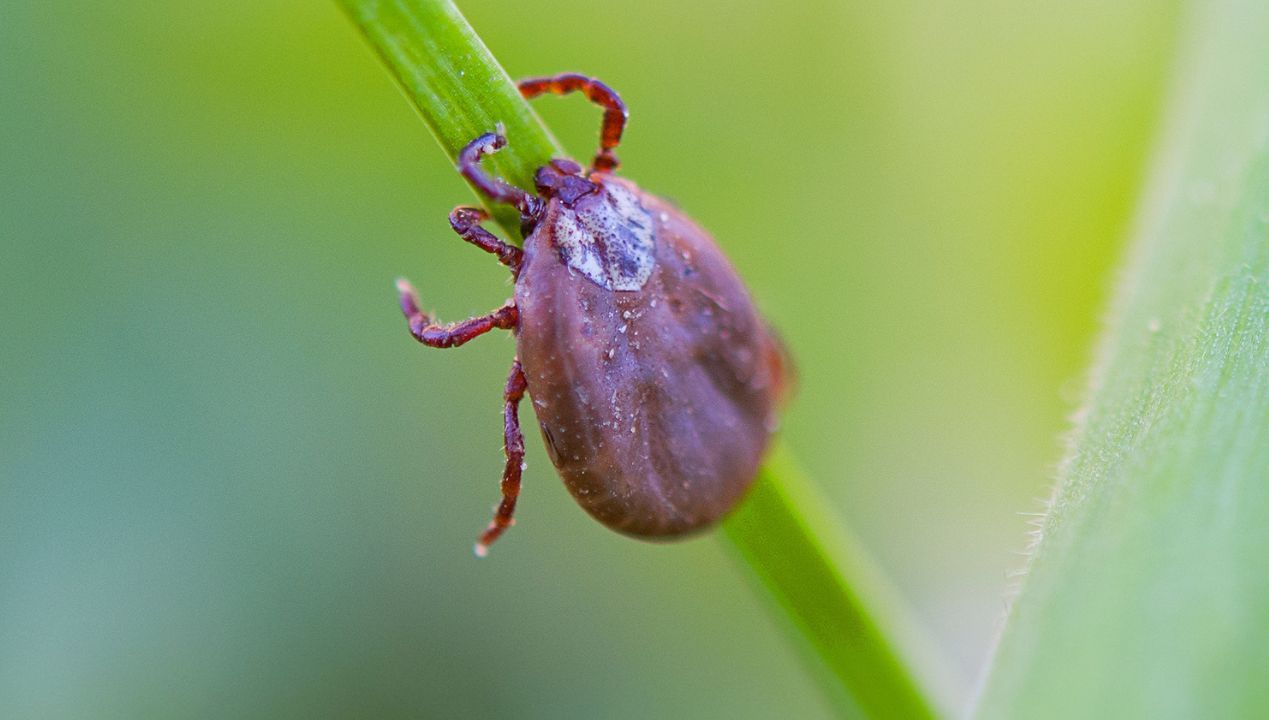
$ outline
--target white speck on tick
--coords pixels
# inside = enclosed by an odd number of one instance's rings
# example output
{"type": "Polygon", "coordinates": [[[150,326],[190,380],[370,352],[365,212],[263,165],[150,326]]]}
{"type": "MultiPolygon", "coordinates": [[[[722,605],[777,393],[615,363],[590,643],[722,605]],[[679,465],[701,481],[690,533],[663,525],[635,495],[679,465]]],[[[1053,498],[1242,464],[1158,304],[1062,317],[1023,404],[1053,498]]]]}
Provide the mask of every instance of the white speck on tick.
{"type": "Polygon", "coordinates": [[[624,334],[627,330],[628,325],[624,324],[618,329],[618,332],[624,334]]]}

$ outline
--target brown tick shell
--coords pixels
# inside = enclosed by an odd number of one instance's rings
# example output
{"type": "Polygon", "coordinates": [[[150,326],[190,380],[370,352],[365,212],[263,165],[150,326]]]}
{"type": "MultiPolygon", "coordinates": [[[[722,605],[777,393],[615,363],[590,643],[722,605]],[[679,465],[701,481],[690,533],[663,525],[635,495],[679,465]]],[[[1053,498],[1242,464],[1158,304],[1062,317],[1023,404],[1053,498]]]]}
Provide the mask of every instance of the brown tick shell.
{"type": "Polygon", "coordinates": [[[514,293],[519,313],[517,348],[535,410],[552,461],[576,501],[601,523],[633,536],[660,537],[689,533],[714,523],[738,502],[754,479],[774,426],[784,378],[782,350],[757,312],[740,278],[710,236],[674,206],[617,177],[601,175],[592,178],[602,189],[568,204],[555,197],[524,245],[525,254],[514,293]],[[613,290],[567,265],[555,232],[563,213],[585,213],[604,197],[610,184],[618,184],[633,195],[652,220],[653,266],[638,290],[613,290]]]}

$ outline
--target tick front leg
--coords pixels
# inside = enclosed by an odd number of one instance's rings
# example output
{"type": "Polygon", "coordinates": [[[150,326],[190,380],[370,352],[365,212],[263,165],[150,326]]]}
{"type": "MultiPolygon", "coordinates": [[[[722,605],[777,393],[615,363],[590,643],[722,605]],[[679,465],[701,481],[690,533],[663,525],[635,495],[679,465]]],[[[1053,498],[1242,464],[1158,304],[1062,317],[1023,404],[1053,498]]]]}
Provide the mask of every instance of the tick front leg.
{"type": "Polygon", "coordinates": [[[413,287],[404,280],[397,280],[397,286],[402,310],[408,321],[411,334],[420,342],[430,347],[441,348],[456,347],[496,328],[511,329],[515,327],[518,321],[518,311],[513,301],[509,300],[506,304],[489,314],[446,325],[439,324],[419,309],[419,299],[413,287]]]}
{"type": "Polygon", "coordinates": [[[502,498],[494,517],[475,545],[475,553],[481,557],[486,556],[490,545],[514,523],[513,516],[520,489],[525,449],[518,414],[518,407],[527,389],[527,381],[518,358],[513,361],[504,391],[504,449],[506,460],[501,486],[502,498]]]}
{"type": "Polygon", "coordinates": [[[460,173],[479,191],[494,201],[510,205],[518,210],[523,218],[528,219],[537,218],[542,209],[542,204],[539,198],[496,177],[490,175],[481,168],[481,159],[487,155],[494,153],[506,146],[507,138],[497,133],[486,133],[473,140],[460,151],[457,166],[460,173]]]}
{"type": "Polygon", "coordinates": [[[488,213],[480,208],[461,206],[451,211],[449,218],[452,229],[464,240],[496,256],[501,263],[518,275],[523,253],[522,249],[502,241],[481,226],[481,223],[489,217],[488,213]]]}
{"type": "Polygon", "coordinates": [[[619,144],[628,116],[627,108],[617,93],[600,80],[573,73],[564,73],[557,76],[521,79],[517,84],[522,96],[528,100],[546,92],[561,95],[579,91],[584,93],[588,100],[605,109],[601,129],[600,149],[593,161],[593,171],[612,172],[617,168],[619,163],[613,151],[619,144]]]}

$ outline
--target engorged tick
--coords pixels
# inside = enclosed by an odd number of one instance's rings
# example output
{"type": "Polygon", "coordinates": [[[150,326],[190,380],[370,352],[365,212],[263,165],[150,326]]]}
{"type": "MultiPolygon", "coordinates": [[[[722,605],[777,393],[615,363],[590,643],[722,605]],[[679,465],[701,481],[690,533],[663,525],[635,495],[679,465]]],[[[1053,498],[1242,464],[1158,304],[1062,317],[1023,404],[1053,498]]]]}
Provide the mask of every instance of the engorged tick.
{"type": "Polygon", "coordinates": [[[580,91],[605,109],[599,150],[588,173],[569,159],[555,159],[535,173],[536,196],[483,172],[479,160],[508,144],[504,136],[488,132],[469,143],[459,155],[458,171],[492,201],[513,205],[522,215],[523,250],[503,242],[481,227],[488,213],[473,207],[457,207],[448,217],[459,237],[496,256],[515,277],[514,298],[488,315],[442,326],[422,311],[416,293],[405,280],[398,281],[401,306],[414,337],[426,346],[455,347],[497,327],[515,332],[517,353],[504,389],[504,466],[501,504],[475,546],[479,556],[510,526],[520,488],[524,451],[517,406],[528,391],[552,462],[576,501],[601,523],[625,535],[667,539],[707,527],[729,511],[751,485],[770,439],[785,386],[786,360],[781,346],[759,316],[738,275],[709,235],[674,206],[613,174],[619,164],[614,154],[628,115],[617,93],[598,80],[571,73],[519,82],[523,97],[580,91]]]}

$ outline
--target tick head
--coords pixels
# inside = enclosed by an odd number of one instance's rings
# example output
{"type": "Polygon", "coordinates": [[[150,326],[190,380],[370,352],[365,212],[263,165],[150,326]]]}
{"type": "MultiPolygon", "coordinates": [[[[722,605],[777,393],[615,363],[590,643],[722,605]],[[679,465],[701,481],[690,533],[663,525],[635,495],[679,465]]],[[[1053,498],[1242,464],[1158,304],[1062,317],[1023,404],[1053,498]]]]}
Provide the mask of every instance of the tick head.
{"type": "Polygon", "coordinates": [[[546,199],[557,198],[570,207],[578,198],[595,192],[599,187],[581,175],[582,169],[578,164],[571,160],[561,158],[553,160],[548,164],[538,169],[535,175],[535,185],[540,195],[546,199]]]}

